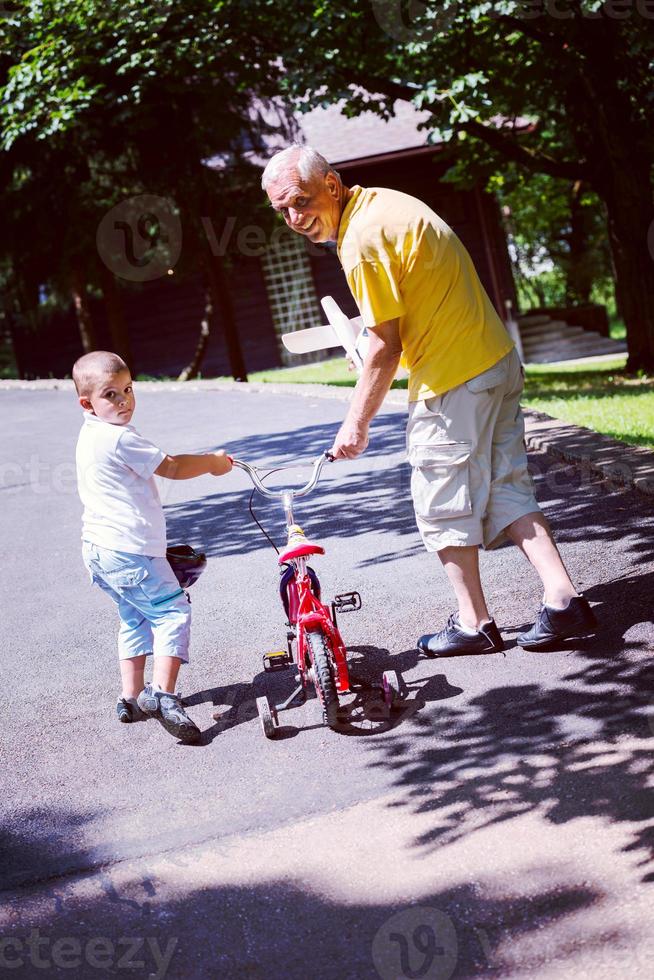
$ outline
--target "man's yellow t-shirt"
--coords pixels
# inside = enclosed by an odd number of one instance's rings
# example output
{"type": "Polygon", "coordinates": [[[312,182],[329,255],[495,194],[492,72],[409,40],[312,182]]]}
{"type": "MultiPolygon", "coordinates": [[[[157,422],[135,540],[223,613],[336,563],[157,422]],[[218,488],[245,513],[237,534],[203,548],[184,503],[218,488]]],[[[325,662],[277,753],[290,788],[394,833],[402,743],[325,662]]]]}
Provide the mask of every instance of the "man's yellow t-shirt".
{"type": "Polygon", "coordinates": [[[402,365],[409,370],[409,400],[414,401],[441,394],[491,367],[513,348],[513,343],[483,287],[467,251],[451,228],[423,202],[406,194],[386,188],[365,188],[355,185],[341,217],[338,233],[338,255],[365,326],[370,328],[398,317],[403,352],[402,365]]]}

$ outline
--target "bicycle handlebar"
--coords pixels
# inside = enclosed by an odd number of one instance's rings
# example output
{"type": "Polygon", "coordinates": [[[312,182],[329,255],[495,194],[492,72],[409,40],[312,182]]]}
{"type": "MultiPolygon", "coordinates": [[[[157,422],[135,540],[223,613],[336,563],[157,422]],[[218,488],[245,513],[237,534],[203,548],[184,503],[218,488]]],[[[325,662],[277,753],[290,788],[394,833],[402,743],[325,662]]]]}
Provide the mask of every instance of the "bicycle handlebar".
{"type": "Polygon", "coordinates": [[[314,462],[312,476],[306,485],[297,490],[280,490],[274,491],[264,485],[259,476],[259,468],[238,459],[231,457],[233,466],[243,469],[250,477],[256,489],[265,496],[275,498],[294,497],[300,497],[309,493],[317,484],[322,468],[326,461],[334,462],[334,458],[329,452],[325,451],[314,462]]]}

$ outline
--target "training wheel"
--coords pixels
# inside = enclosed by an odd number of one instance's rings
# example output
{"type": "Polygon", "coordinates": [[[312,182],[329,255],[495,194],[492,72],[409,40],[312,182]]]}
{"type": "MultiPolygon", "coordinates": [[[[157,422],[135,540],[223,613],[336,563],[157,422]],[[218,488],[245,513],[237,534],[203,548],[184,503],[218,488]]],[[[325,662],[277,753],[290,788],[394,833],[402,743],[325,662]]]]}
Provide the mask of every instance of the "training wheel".
{"type": "Polygon", "coordinates": [[[267,696],[261,696],[256,699],[256,705],[263,732],[266,737],[271,739],[275,737],[276,733],[276,712],[272,709],[268,700],[267,696]]]}
{"type": "Polygon", "coordinates": [[[390,709],[400,697],[401,693],[401,686],[399,676],[395,670],[384,670],[382,677],[382,683],[384,700],[387,705],[390,709]]]}

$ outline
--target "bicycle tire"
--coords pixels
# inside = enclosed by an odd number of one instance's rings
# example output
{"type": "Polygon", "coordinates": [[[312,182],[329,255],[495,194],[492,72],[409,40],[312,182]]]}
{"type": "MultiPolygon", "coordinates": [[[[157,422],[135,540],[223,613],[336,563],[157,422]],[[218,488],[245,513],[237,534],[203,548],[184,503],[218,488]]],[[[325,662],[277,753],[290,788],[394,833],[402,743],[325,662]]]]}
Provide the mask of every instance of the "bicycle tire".
{"type": "Polygon", "coordinates": [[[335,727],[338,721],[339,703],[336,688],[331,669],[329,652],[326,638],[322,630],[315,630],[306,632],[306,639],[313,667],[314,682],[318,696],[322,704],[325,721],[330,728],[335,727]]]}

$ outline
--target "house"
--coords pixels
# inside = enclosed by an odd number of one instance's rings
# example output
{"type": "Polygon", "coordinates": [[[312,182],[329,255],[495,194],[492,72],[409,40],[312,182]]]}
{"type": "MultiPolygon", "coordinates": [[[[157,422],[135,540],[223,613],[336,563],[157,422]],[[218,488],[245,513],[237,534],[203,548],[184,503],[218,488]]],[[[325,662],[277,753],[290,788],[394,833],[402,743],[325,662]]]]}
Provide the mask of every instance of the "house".
{"type": "MultiPolygon", "coordinates": [[[[299,140],[315,147],[334,165],[347,185],[386,186],[410,193],[424,200],[452,226],[470,253],[483,283],[500,316],[505,319],[507,300],[515,305],[515,292],[505,234],[496,200],[479,189],[459,190],[441,180],[448,166],[446,148],[427,144],[427,131],[417,129],[424,116],[408,103],[397,102],[395,117],[386,122],[371,112],[349,120],[334,106],[298,115],[299,140]]],[[[230,290],[236,325],[248,373],[292,362],[279,341],[279,334],[324,322],[318,298],[331,294],[351,317],[357,313],[333,247],[314,246],[301,236],[287,233],[275,247],[244,248],[229,273],[230,290]]],[[[125,318],[129,326],[136,373],[154,376],[176,376],[189,363],[195,350],[204,309],[204,291],[200,277],[178,282],[173,273],[121,292],[125,318]]],[[[20,370],[23,377],[63,376],[82,352],[73,310],[52,316],[39,334],[37,345],[20,334],[15,345],[20,370]]],[[[230,367],[219,315],[214,311],[211,334],[201,369],[203,377],[229,375],[230,367]]],[[[112,346],[102,301],[91,300],[99,347],[112,346]]]]}

